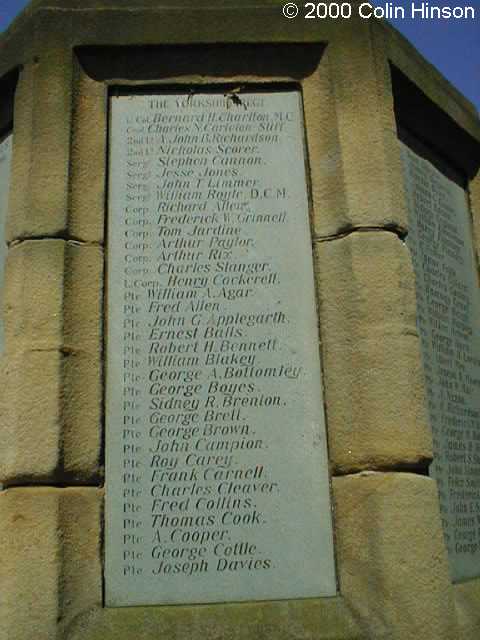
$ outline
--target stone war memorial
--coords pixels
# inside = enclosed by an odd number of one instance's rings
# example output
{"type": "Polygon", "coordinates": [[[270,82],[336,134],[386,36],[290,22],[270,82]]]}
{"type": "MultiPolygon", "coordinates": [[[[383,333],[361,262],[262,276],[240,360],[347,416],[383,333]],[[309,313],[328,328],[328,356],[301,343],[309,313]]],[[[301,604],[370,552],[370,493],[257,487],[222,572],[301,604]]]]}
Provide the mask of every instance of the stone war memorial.
{"type": "Polygon", "coordinates": [[[474,107],[386,21],[361,18],[358,2],[343,3],[344,16],[308,19],[275,0],[33,0],[0,39],[0,546],[0,640],[477,640],[480,636],[480,121],[474,107]]]}

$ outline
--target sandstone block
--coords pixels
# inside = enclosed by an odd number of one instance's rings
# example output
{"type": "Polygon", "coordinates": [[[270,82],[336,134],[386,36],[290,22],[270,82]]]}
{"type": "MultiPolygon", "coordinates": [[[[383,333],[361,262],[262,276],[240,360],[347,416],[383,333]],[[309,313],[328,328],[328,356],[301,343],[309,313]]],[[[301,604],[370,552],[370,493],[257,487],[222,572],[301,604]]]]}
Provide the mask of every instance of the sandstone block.
{"type": "Polygon", "coordinates": [[[69,225],[69,232],[72,237],[89,242],[103,242],[105,222],[105,191],[107,167],[105,161],[107,150],[107,122],[104,114],[108,111],[107,96],[103,83],[93,80],[84,73],[77,61],[75,65],[75,84],[72,139],[71,176],[71,207],[69,225]]]}
{"type": "Polygon", "coordinates": [[[7,260],[5,306],[6,351],[1,372],[4,389],[1,406],[0,425],[4,440],[0,461],[0,480],[7,484],[31,482],[90,482],[99,477],[100,471],[102,392],[102,299],[103,257],[100,247],[59,240],[36,240],[21,242],[10,249],[7,260]]]}
{"type": "Polygon", "coordinates": [[[103,263],[103,256],[100,247],[57,240],[24,241],[14,246],[8,251],[5,284],[5,339],[7,352],[23,350],[54,350],[77,351],[98,354],[101,347],[101,323],[103,263]]]}
{"type": "Polygon", "coordinates": [[[1,373],[2,394],[0,408],[0,428],[2,443],[0,459],[0,479],[1,483],[45,482],[54,477],[61,465],[62,453],[62,422],[61,407],[63,355],[57,351],[31,351],[14,354],[3,359],[1,373]]]}
{"type": "Polygon", "coordinates": [[[2,562],[0,566],[0,588],[2,593],[0,623],[0,637],[10,640],[52,640],[67,637],[69,628],[78,615],[101,603],[100,517],[101,493],[98,489],[68,489],[32,488],[28,489],[11,489],[0,493],[0,535],[2,542],[2,562]]]}
{"type": "Polygon", "coordinates": [[[480,627],[480,612],[478,604],[480,601],[480,578],[463,584],[458,584],[454,586],[456,611],[459,631],[459,637],[463,640],[477,640],[480,627]]]}
{"type": "MultiPolygon", "coordinates": [[[[23,123],[19,122],[15,116],[15,128],[26,128],[34,132],[33,136],[22,138],[20,143],[30,145],[29,150],[21,150],[21,155],[29,158],[29,172],[27,181],[20,185],[14,172],[11,179],[15,189],[21,189],[27,192],[25,206],[13,211],[9,221],[8,234],[9,240],[37,237],[67,236],[69,223],[69,186],[70,140],[72,93],[72,56],[68,48],[64,48],[62,31],[54,31],[47,37],[41,21],[37,21],[35,35],[43,43],[49,42],[36,57],[34,77],[34,91],[27,99],[32,101],[30,110],[25,109],[31,116],[31,121],[23,123]]],[[[16,106],[21,107],[17,101],[16,106]]]]}
{"type": "Polygon", "coordinates": [[[19,229],[19,221],[25,220],[29,206],[29,192],[27,187],[29,180],[31,163],[32,141],[33,132],[31,125],[33,114],[33,99],[35,75],[35,64],[26,64],[20,71],[15,94],[15,104],[14,108],[15,120],[14,142],[13,149],[9,199],[9,209],[5,227],[5,237],[8,242],[22,233],[19,229]]]}
{"type": "Polygon", "coordinates": [[[406,473],[363,473],[334,479],[333,486],[336,519],[337,553],[341,594],[355,612],[367,637],[372,639],[405,640],[420,637],[430,640],[452,640],[457,637],[453,594],[440,518],[436,485],[430,478],[406,473]]]}
{"type": "Polygon", "coordinates": [[[305,79],[303,90],[306,136],[308,151],[312,198],[312,225],[314,236],[328,235],[348,226],[348,208],[344,185],[344,174],[335,99],[331,76],[331,59],[330,46],[323,53],[317,72],[305,79]]]}
{"type": "Polygon", "coordinates": [[[9,251],[7,257],[5,284],[5,339],[7,352],[29,348],[40,350],[59,349],[63,347],[63,314],[65,243],[59,240],[49,241],[27,241],[12,247],[9,251]]]}
{"type": "Polygon", "coordinates": [[[160,638],[199,640],[206,637],[216,640],[290,640],[294,638],[301,640],[371,640],[370,636],[365,635],[342,598],[333,598],[318,600],[312,599],[308,600],[191,606],[108,609],[97,609],[78,619],[65,640],[156,640],[160,638]]]}
{"type": "Polygon", "coordinates": [[[395,234],[386,232],[363,232],[315,245],[321,339],[331,462],[335,471],[344,473],[354,469],[381,469],[400,465],[405,467],[426,464],[432,455],[431,435],[426,416],[423,377],[419,344],[415,323],[414,275],[408,250],[395,234]]]}
{"type": "Polygon", "coordinates": [[[56,482],[89,483],[97,481],[101,473],[101,418],[102,404],[101,363],[100,358],[81,353],[66,354],[58,351],[24,351],[9,355],[4,361],[1,372],[3,391],[0,409],[0,431],[2,439],[2,449],[0,459],[0,483],[11,484],[39,483],[43,484],[56,482]]]}
{"type": "Polygon", "coordinates": [[[403,188],[403,177],[399,154],[388,61],[377,50],[370,31],[361,29],[355,20],[345,20],[342,25],[342,38],[330,45],[324,57],[331,85],[331,94],[324,105],[329,114],[328,125],[330,132],[324,142],[317,143],[321,148],[320,158],[315,144],[310,143],[312,136],[310,131],[308,138],[314,154],[312,158],[312,192],[314,211],[314,232],[317,237],[331,236],[348,229],[373,227],[407,229],[407,213],[403,188]],[[338,195],[336,205],[324,197],[325,192],[331,193],[336,184],[338,195]],[[348,38],[349,47],[344,44],[348,38]]]}

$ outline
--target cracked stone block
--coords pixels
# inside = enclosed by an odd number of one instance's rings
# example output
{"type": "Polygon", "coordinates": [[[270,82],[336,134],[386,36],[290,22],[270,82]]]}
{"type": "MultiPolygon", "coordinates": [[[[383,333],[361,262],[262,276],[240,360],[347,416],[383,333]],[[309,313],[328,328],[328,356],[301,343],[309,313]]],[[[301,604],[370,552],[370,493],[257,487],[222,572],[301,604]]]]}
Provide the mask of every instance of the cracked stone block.
{"type": "Polygon", "coordinates": [[[345,237],[316,243],[315,247],[321,336],[331,465],[335,471],[344,473],[354,470],[426,465],[432,458],[431,434],[426,415],[423,376],[415,316],[414,274],[407,247],[393,232],[373,231],[353,233],[345,237]]]}
{"type": "Polygon", "coordinates": [[[390,68],[387,60],[380,52],[385,46],[382,40],[365,31],[360,31],[356,22],[347,20],[342,23],[344,31],[342,39],[329,45],[322,61],[324,75],[328,77],[329,87],[321,90],[321,108],[324,114],[307,131],[312,179],[312,195],[314,211],[313,229],[316,237],[328,237],[350,229],[375,227],[407,230],[408,220],[391,85],[390,68]],[[345,47],[343,38],[349,38],[349,46],[345,47]]]}

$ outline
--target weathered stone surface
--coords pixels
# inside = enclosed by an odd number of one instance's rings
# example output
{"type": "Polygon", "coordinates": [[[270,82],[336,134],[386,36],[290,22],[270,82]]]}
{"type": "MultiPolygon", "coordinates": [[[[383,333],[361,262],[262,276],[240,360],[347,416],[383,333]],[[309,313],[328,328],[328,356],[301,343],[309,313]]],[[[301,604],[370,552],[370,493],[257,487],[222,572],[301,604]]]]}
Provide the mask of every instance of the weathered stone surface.
{"type": "Polygon", "coordinates": [[[101,374],[102,326],[101,322],[103,261],[101,248],[57,240],[22,241],[10,249],[7,262],[6,287],[6,354],[2,370],[3,392],[0,425],[4,439],[0,460],[0,479],[6,483],[34,481],[40,482],[64,481],[68,478],[75,482],[90,481],[100,475],[102,393],[101,374]]]}
{"type": "Polygon", "coordinates": [[[458,637],[462,640],[478,640],[480,625],[480,610],[479,606],[480,598],[480,580],[478,579],[462,584],[455,585],[454,589],[456,613],[458,624],[458,637]]]}
{"type": "Polygon", "coordinates": [[[2,448],[0,460],[0,481],[7,484],[32,482],[36,483],[61,482],[92,482],[100,476],[102,391],[100,356],[94,357],[80,352],[67,354],[59,351],[41,351],[23,351],[8,355],[2,366],[1,377],[3,390],[0,408],[0,431],[2,439],[2,448]]]}
{"type": "Polygon", "coordinates": [[[103,434],[102,429],[103,385],[103,362],[100,355],[92,356],[79,352],[67,354],[63,361],[62,416],[62,456],[56,474],[75,483],[91,483],[96,482],[103,476],[102,457],[103,434]]]}
{"type": "Polygon", "coordinates": [[[62,349],[98,354],[101,346],[101,323],[103,256],[99,247],[78,244],[61,240],[35,240],[25,241],[13,246],[8,253],[5,286],[5,314],[6,352],[31,349],[42,350],[62,349]]]}
{"type": "Polygon", "coordinates": [[[64,285],[64,310],[63,315],[64,347],[68,352],[72,351],[91,354],[97,358],[103,347],[102,341],[103,335],[103,276],[104,272],[103,251],[99,246],[68,242],[65,246],[64,285]]]}
{"type": "Polygon", "coordinates": [[[68,629],[79,614],[101,604],[100,515],[101,491],[94,489],[67,489],[36,488],[32,489],[12,489],[0,493],[0,537],[2,541],[2,562],[0,566],[0,587],[2,594],[0,609],[0,637],[10,640],[30,640],[34,637],[40,640],[50,640],[68,637],[68,629]]]}
{"type": "Polygon", "coordinates": [[[33,629],[40,640],[48,640],[58,637],[56,628],[59,615],[58,582],[61,572],[57,525],[58,504],[56,499],[48,498],[44,490],[38,489],[22,492],[18,490],[7,491],[0,494],[0,520],[2,547],[2,562],[0,566],[0,582],[2,590],[2,600],[0,620],[1,637],[16,640],[31,638],[33,629]]]}
{"type": "Polygon", "coordinates": [[[87,76],[77,63],[75,67],[75,82],[70,182],[71,180],[71,211],[69,223],[69,232],[72,237],[91,242],[103,242],[104,225],[105,191],[107,168],[105,161],[107,142],[107,122],[105,116],[107,109],[107,97],[103,83],[95,81],[87,76]]]}
{"type": "Polygon", "coordinates": [[[373,640],[361,629],[342,597],[318,600],[313,599],[278,602],[263,602],[239,604],[137,608],[123,609],[98,609],[76,620],[65,640],[150,640],[155,640],[159,638],[201,640],[206,637],[217,640],[290,640],[294,638],[300,640],[373,640]]]}
{"type": "Polygon", "coordinates": [[[59,349],[63,347],[63,315],[65,242],[53,241],[27,241],[11,248],[8,254],[6,270],[5,291],[5,318],[6,348],[7,352],[26,349],[47,350],[59,349]]]}
{"type": "MultiPolygon", "coordinates": [[[[26,192],[24,202],[16,204],[9,221],[9,239],[67,235],[69,223],[69,192],[68,181],[69,177],[72,74],[72,56],[55,43],[43,51],[35,66],[34,79],[34,90],[27,100],[27,104],[31,101],[31,108],[22,109],[17,100],[16,106],[28,121],[22,123],[15,118],[15,126],[35,131],[35,136],[24,135],[17,145],[29,145],[29,149],[19,149],[19,164],[14,164],[13,187],[26,192]],[[20,184],[15,171],[17,167],[23,177],[28,170],[28,180],[20,184]]],[[[37,37],[42,38],[42,27],[37,25],[38,30],[37,37]]]]}
{"type": "Polygon", "coordinates": [[[10,193],[9,212],[6,222],[6,238],[9,242],[15,234],[18,226],[18,221],[26,218],[29,202],[28,196],[29,192],[25,185],[29,184],[31,162],[32,117],[35,68],[34,64],[26,64],[20,72],[15,94],[15,144],[13,149],[11,182],[12,188],[10,193]]]}
{"type": "Polygon", "coordinates": [[[312,229],[314,236],[332,234],[348,225],[348,205],[344,185],[345,180],[342,159],[342,149],[340,142],[339,124],[337,118],[335,98],[331,80],[332,66],[330,47],[327,47],[322,56],[321,62],[315,73],[305,79],[303,95],[304,96],[306,137],[308,147],[312,200],[312,229]]]}
{"type": "Polygon", "coordinates": [[[2,444],[0,460],[0,482],[6,483],[10,481],[46,481],[54,477],[61,464],[62,454],[62,438],[61,393],[63,357],[59,351],[46,352],[38,351],[30,351],[8,356],[2,363],[1,379],[2,393],[0,409],[0,429],[2,444]]]}
{"type": "Polygon", "coordinates": [[[431,438],[424,406],[424,391],[418,338],[415,323],[414,277],[408,250],[395,234],[387,232],[361,232],[315,245],[319,298],[319,311],[325,381],[325,388],[331,464],[338,471],[367,468],[373,469],[424,464],[432,457],[431,438]]]}
{"type": "Polygon", "coordinates": [[[102,541],[103,519],[103,490],[95,488],[61,489],[58,494],[58,539],[62,556],[62,571],[58,588],[61,616],[59,623],[62,638],[68,639],[70,631],[78,617],[102,604],[102,541]]]}
{"type": "MultiPolygon", "coordinates": [[[[325,91],[321,92],[328,97],[322,104],[329,116],[323,118],[322,132],[328,128],[328,134],[321,144],[323,157],[312,159],[312,187],[314,210],[314,230],[317,236],[330,236],[344,230],[361,227],[392,227],[405,230],[407,223],[406,209],[404,205],[401,168],[396,151],[396,130],[388,62],[372,45],[371,34],[359,31],[355,20],[345,20],[343,38],[349,38],[350,46],[346,48],[342,41],[332,43],[325,54],[324,60],[331,85],[331,96],[325,91]],[[323,193],[335,190],[335,182],[338,195],[336,206],[323,200],[323,193]]],[[[315,131],[308,132],[309,142],[315,131]]]]}
{"type": "Polygon", "coordinates": [[[366,473],[334,479],[333,486],[336,515],[337,553],[341,592],[345,600],[354,610],[366,636],[373,639],[404,640],[420,637],[430,640],[452,640],[457,637],[453,595],[441,525],[436,486],[431,479],[407,473],[366,473]]]}
{"type": "Polygon", "coordinates": [[[8,211],[9,199],[11,169],[12,147],[13,136],[10,134],[5,137],[0,137],[0,355],[4,350],[4,279],[7,248],[5,235],[6,229],[6,220],[8,211]]]}

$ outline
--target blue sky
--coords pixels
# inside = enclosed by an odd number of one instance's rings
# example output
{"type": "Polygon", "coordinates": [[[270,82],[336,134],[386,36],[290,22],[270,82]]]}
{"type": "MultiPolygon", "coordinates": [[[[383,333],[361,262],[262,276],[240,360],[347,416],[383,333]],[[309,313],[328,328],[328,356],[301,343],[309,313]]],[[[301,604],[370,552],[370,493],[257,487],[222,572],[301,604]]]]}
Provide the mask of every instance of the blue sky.
{"type": "MultiPolygon", "coordinates": [[[[410,19],[392,20],[393,24],[465,95],[480,109],[480,0],[428,0],[429,6],[470,6],[474,8],[476,16],[474,20],[437,20],[424,20],[420,18],[410,19]]],[[[0,0],[0,32],[4,29],[29,1],[27,0],[0,0]]],[[[374,4],[380,7],[403,7],[409,16],[412,3],[419,7],[421,0],[375,0],[374,4]]],[[[297,3],[302,5],[303,1],[297,3]]]]}
{"type": "MultiPolygon", "coordinates": [[[[480,109],[480,0],[454,0],[450,2],[443,0],[428,0],[430,6],[448,7],[459,6],[463,7],[470,6],[475,9],[475,20],[456,20],[452,19],[444,20],[424,20],[420,18],[391,20],[395,27],[405,35],[427,59],[437,67],[449,80],[456,87],[480,109]]],[[[407,16],[409,16],[413,0],[396,0],[389,3],[395,6],[404,8],[407,16]]],[[[377,6],[383,7],[388,3],[375,0],[377,6]]],[[[416,0],[415,5],[420,5],[422,0],[416,0]]]]}

